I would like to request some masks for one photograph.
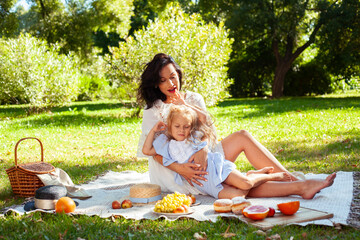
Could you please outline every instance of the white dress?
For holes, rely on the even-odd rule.
[[[160,100],[157,100],[154,104],[152,108],[143,110],[142,132],[139,140],[137,152],[137,157],[148,157],[149,169],[149,174],[151,183],[159,185],[164,192],[175,192],[175,191],[186,194],[190,193],[195,194],[202,194],[199,190],[191,186],[188,182],[184,180],[182,186],[178,185],[175,181],[175,175],[176,173],[165,167],[157,162],[151,157],[147,156],[142,153],[142,148],[146,138],[149,132],[158,121],[166,122],[167,117],[171,104],[166,104]],[[186,102],[191,105],[197,106],[205,110],[206,110],[206,106],[203,98],[200,94],[188,91],[187,91],[184,98]],[[224,155],[221,143],[220,142],[211,150],[222,153]]]

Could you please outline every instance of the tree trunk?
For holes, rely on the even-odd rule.
[[[286,61],[282,61],[278,63],[275,70],[275,74],[274,81],[272,87],[272,97],[274,98],[278,98],[282,96],[283,96],[283,94],[285,78],[286,73],[287,73],[291,66],[292,61],[284,62]]]

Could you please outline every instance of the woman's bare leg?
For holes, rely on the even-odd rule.
[[[305,199],[312,199],[315,195],[318,192],[322,189],[328,187],[332,185],[336,176],[336,173],[331,173],[327,178],[323,180],[315,179],[311,179],[302,181],[286,182],[266,182],[250,190],[247,196],[250,197],[279,197],[291,195],[298,195]]]
[[[274,172],[289,172],[270,152],[249,133],[245,130],[241,130],[230,135],[221,141],[225,156],[225,159],[229,160],[234,162],[240,153],[244,152],[247,158],[250,163],[254,168],[259,169],[270,166],[274,168]],[[299,180],[295,176],[291,175],[291,181]]]
[[[224,183],[222,183],[222,184],[224,188],[219,192],[218,197],[220,199],[231,199],[238,196],[246,198],[245,197],[248,193],[248,191],[242,190],[241,190],[232,186],[228,185]]]

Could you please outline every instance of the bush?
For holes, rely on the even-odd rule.
[[[297,71],[292,70],[287,73],[284,86],[284,95],[289,96],[301,96],[315,94],[323,94],[332,92],[332,86],[331,88],[332,81],[330,76],[324,68],[314,60],[301,66]]]
[[[109,84],[106,78],[106,63],[103,58],[103,57],[99,55],[93,49],[93,53],[88,57],[87,62],[82,64],[81,72],[82,74],[80,78],[79,89],[79,95],[77,100],[83,101],[87,101],[106,98],[110,97],[108,91],[109,93]]]
[[[61,104],[72,101],[77,97],[80,73],[77,69],[78,61],[74,56],[58,54],[58,46],[55,45],[51,48],[43,41],[37,39],[29,35],[21,35],[15,39],[0,39],[0,84],[2,87],[0,94],[0,104],[12,104],[29,103],[34,107],[38,108],[46,105]]]
[[[117,93],[124,94],[119,97],[135,98],[140,76],[146,63],[150,61],[156,53],[162,52],[171,55],[182,68],[184,72],[183,85],[183,90],[189,90],[200,93],[204,98],[206,103],[210,106],[229,96],[227,88],[233,81],[227,77],[227,65],[231,51],[231,46],[232,40],[228,38],[228,32],[222,23],[218,26],[212,23],[206,25],[202,20],[200,15],[194,14],[190,16],[184,13],[178,5],[170,5],[161,16],[153,22],[150,22],[147,28],[135,32],[134,37],[129,37],[125,42],[121,42],[118,48],[115,47],[111,48],[112,56],[110,60],[111,67],[109,74],[111,80],[114,86],[123,89]]]

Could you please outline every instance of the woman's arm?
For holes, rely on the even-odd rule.
[[[191,186],[194,186],[192,182],[193,182],[200,186],[204,186],[197,180],[207,181],[207,179],[203,176],[208,174],[207,172],[200,170],[198,170],[200,166],[198,164],[194,163],[189,163],[191,162],[180,164],[176,162],[175,162],[165,167],[179,174],[186,179]],[[158,155],[153,156],[156,162],[161,163],[159,164],[163,165],[163,158],[162,156],[157,154]]]
[[[200,108],[187,103],[186,103],[184,98],[177,90],[175,94],[176,96],[173,98],[169,100],[172,101],[173,104],[180,105],[184,105],[194,110],[197,114],[199,119],[202,123],[206,123],[208,114],[207,116],[207,114],[206,111],[205,111]]]

